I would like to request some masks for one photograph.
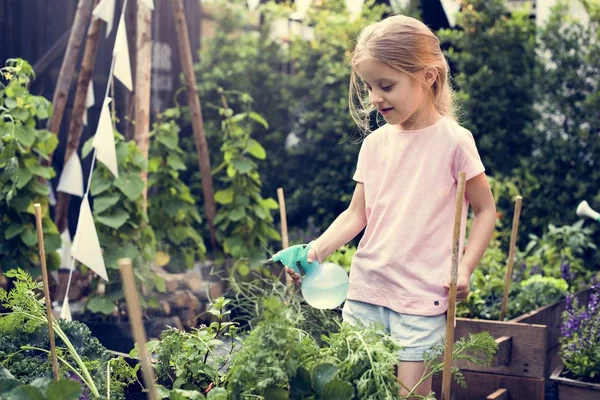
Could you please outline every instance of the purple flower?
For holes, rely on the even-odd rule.
[[[568,261],[563,261],[560,267],[561,275],[562,277],[565,281],[570,282],[572,278],[570,267],[570,265]]]
[[[536,264],[531,267],[531,275],[541,274],[542,271],[541,270],[537,264]]]

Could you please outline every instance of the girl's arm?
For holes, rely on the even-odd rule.
[[[337,249],[351,240],[363,230],[366,225],[364,183],[357,183],[351,202],[348,208],[338,216],[334,222],[329,227],[318,239],[313,242],[307,257],[308,262],[314,261],[313,256],[319,262],[321,262]]]

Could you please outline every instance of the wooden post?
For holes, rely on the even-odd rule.
[[[100,30],[103,23],[102,19],[94,19],[88,29],[83,59],[79,73],[77,86],[75,95],[74,106],[72,111],[65,152],[63,164],[64,166],[72,154],[78,150],[83,128],[83,115],[86,110],[86,101],[88,89],[93,73],[98,51],[98,47],[100,35]],[[71,195],[58,191],[57,196],[56,215],[55,219],[59,232],[63,232],[67,225],[67,220],[70,196]],[[94,5],[97,5],[100,0],[95,0]]]
[[[454,326],[456,311],[456,299],[458,271],[458,258],[459,252],[462,217],[464,202],[466,179],[466,173],[462,170],[459,175],[455,207],[453,234],[451,271],[450,284],[450,288],[448,298],[448,304],[446,334],[446,340],[444,354],[443,374],[442,383],[442,400],[450,400],[450,396],[452,376],[451,370],[452,366],[452,353],[454,341]]]
[[[135,76],[135,119],[134,139],[138,147],[142,152],[146,161],[148,158],[150,121],[151,70],[151,60],[152,56],[151,47],[151,10],[145,6],[143,0],[138,0],[137,9],[136,71]],[[142,171],[142,179],[144,183],[143,200],[143,206],[145,211],[147,207],[147,171]]]
[[[53,115],[48,122],[47,129],[55,134],[58,134],[65,108],[71,83],[72,82],[80,51],[81,44],[84,36],[84,32],[91,15],[93,0],[79,0],[70,35],[66,51],[64,56],[52,102],[54,109]]]
[[[45,300],[47,315],[51,357],[52,361],[52,369],[55,381],[60,379],[59,374],[58,363],[55,345],[52,310],[51,305],[49,289],[49,282],[46,261],[46,257],[43,234],[42,215],[40,203],[35,203],[34,208],[35,212],[38,237],[38,243],[44,289]]]
[[[196,148],[201,175],[202,185],[207,219],[209,228],[211,244],[215,250],[216,246],[214,222],[213,223],[216,213],[216,208],[208,148],[204,131],[201,106],[194,74],[192,57],[186,19],[182,0],[172,0],[171,3],[176,24],[176,31],[180,58],[187,86],[188,101],[190,109]]]
[[[522,196],[516,196],[516,203],[513,218],[511,236],[507,267],[504,285],[504,292],[500,317],[501,322],[506,317],[509,291],[514,263],[514,258],[518,231],[519,221],[522,203]]]
[[[286,211],[285,202],[284,192],[282,188],[277,189],[278,198],[280,209],[281,227],[282,245],[282,249],[289,248],[289,243],[288,232]],[[290,276],[286,273],[285,275],[286,279],[286,286],[289,288],[293,286],[293,283]]]
[[[154,375],[146,345],[147,339],[144,327],[142,321],[142,316],[137,289],[136,289],[131,259],[128,258],[118,259],[118,263],[123,283],[123,291],[125,296],[132,333],[139,350],[139,357],[142,363],[142,372],[150,400],[158,400],[154,381]]]

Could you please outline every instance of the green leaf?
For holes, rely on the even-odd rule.
[[[184,163],[178,155],[174,153],[170,153],[167,158],[167,162],[168,166],[176,170],[185,170],[186,168],[185,164]]]
[[[46,393],[48,399],[65,400],[78,400],[82,393],[82,389],[80,384],[72,380],[63,379],[57,382],[52,383],[49,387]]]
[[[23,146],[27,147],[31,147],[34,143],[37,135],[36,134],[35,129],[31,128],[27,126],[15,125],[15,137]]]
[[[87,157],[92,150],[94,149],[93,144],[93,137],[92,137],[86,141],[83,146],[82,151],[82,159]]]
[[[268,386],[265,390],[264,394],[264,398],[266,399],[273,400],[288,400],[289,398],[289,394],[287,390],[283,388],[279,387],[272,386]]]
[[[50,132],[45,131],[45,137],[35,143],[33,149],[41,156],[46,159],[49,159],[49,154],[54,152],[59,142],[58,137]]]
[[[46,400],[45,396],[44,396],[40,390],[34,387],[26,385],[22,385],[13,390],[10,394],[10,400]]]
[[[246,214],[245,208],[240,206],[235,208],[229,213],[228,218],[232,221],[236,222],[242,219]]]
[[[33,176],[33,174],[29,169],[25,168],[21,168],[16,171],[14,178],[16,178],[16,186],[19,190],[26,186]]]
[[[264,199],[262,202],[263,206],[264,206],[269,209],[277,209],[279,208],[279,204],[273,199],[271,198],[267,198],[269,199]]]
[[[170,132],[167,134],[162,134],[157,137],[158,142],[162,144],[170,150],[176,150],[178,146],[178,136]]]
[[[31,165],[27,167],[34,175],[39,176],[47,180],[50,179],[55,176],[55,172],[54,171],[51,167],[47,167],[37,164],[33,165]]]
[[[334,400],[352,400],[354,397],[354,388],[350,382],[344,381],[338,379],[334,379],[326,384],[323,393],[323,399]]]
[[[174,244],[179,245],[186,239],[191,236],[192,229],[186,226],[176,226],[168,229],[167,235]]]
[[[30,118],[30,114],[28,110],[22,107],[18,107],[14,109],[13,109],[11,113],[15,118],[23,122],[25,122]]]
[[[115,306],[114,302],[110,300],[105,297],[94,297],[89,301],[86,308],[95,313],[101,313],[109,315],[113,312]]]
[[[117,203],[121,197],[119,194],[111,194],[113,195],[108,195],[96,197],[93,200],[93,208],[95,215],[103,212]]]
[[[253,139],[249,139],[247,148],[246,150],[257,159],[264,160],[266,157],[266,152],[263,146],[257,141]]]
[[[251,171],[254,165],[249,159],[245,158],[234,158],[236,159],[232,159],[231,164],[236,170],[243,174],[247,173]]]
[[[96,215],[96,221],[99,223],[107,226],[114,229],[119,229],[129,218],[129,213],[125,210],[121,208],[111,209],[109,214]]]
[[[316,393],[320,395],[324,395],[324,389],[327,384],[335,378],[339,370],[339,368],[335,365],[327,363],[316,365],[312,370],[312,379],[313,387]]]
[[[115,180],[114,184],[129,200],[134,201],[138,200],[142,195],[145,186],[139,174],[135,173],[130,173],[126,174],[120,174],[118,178]]]
[[[221,190],[216,192],[215,195],[215,201],[220,204],[229,204],[233,201],[234,195],[234,191],[231,189],[224,189],[226,190]]]
[[[20,233],[20,237],[23,242],[28,246],[33,246],[37,244],[38,242],[37,231],[34,229],[29,225],[25,225],[25,229]]]
[[[269,126],[266,120],[259,114],[255,112],[250,112],[249,115],[250,118],[259,123],[266,129],[268,129]]]
[[[92,181],[91,183],[90,192],[93,196],[97,196],[105,191],[110,188],[113,182],[112,174],[108,177],[104,174],[99,171],[95,171],[93,175]]]
[[[4,234],[6,240],[9,240],[15,237],[25,230],[25,225],[24,225],[20,223],[15,223],[13,222],[6,230]]]

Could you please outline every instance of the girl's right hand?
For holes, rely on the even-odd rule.
[[[307,257],[306,260],[308,263],[312,263],[314,261],[318,260],[318,252],[315,246],[313,241],[307,253]],[[293,269],[286,266],[285,269],[288,274],[294,282],[295,284],[299,285],[301,282],[301,277],[299,273],[298,273]]]

